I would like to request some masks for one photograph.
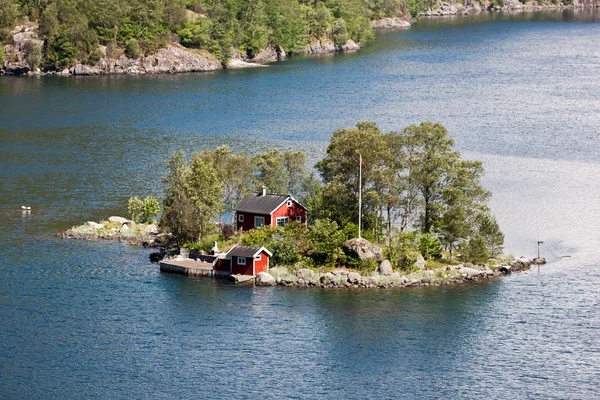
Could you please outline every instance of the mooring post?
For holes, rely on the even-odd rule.
[[[542,244],[545,242],[541,241],[537,241],[537,258],[536,262],[538,266],[538,275],[540,271],[540,261],[539,263],[540,255],[540,244]]]

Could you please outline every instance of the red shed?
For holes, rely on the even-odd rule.
[[[272,253],[263,247],[257,247],[239,246],[235,245],[217,265],[223,267],[228,266],[231,273],[234,274],[250,275],[254,276],[261,272],[267,272],[269,268],[269,261]]]
[[[290,195],[267,194],[264,186],[261,193],[252,194],[244,198],[237,206],[234,210],[236,213],[236,225],[237,229],[248,230],[260,227],[266,225],[276,225],[281,226],[291,221],[296,221],[300,223],[306,224],[307,213],[308,209]]]

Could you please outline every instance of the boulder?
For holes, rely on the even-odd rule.
[[[509,265],[501,265],[499,269],[501,273],[507,274],[511,273],[511,266]]]
[[[517,262],[518,261],[522,263],[526,266],[529,266],[531,264],[531,260],[525,257],[521,256],[522,257],[517,258]]]
[[[92,228],[95,229],[101,229],[105,227],[105,225],[103,224],[98,223],[91,221],[87,221],[86,224]]]
[[[116,216],[112,216],[108,218],[108,220],[109,222],[114,223],[123,224],[128,222],[129,220],[125,218]]]
[[[381,275],[390,276],[393,272],[392,266],[390,261],[386,259],[387,260],[383,260],[377,270]]]
[[[101,74],[101,69],[95,66],[89,66],[81,64],[76,64],[75,66],[71,68],[70,72],[74,75],[97,75]]]
[[[411,23],[404,19],[400,18],[382,18],[384,19],[375,20],[371,21],[371,25],[372,29],[377,30],[390,30],[403,29],[407,29],[411,27]]]
[[[323,284],[327,284],[334,281],[335,277],[332,273],[326,273],[322,275],[321,274],[319,281]]]
[[[348,282],[352,283],[356,283],[360,282],[361,278],[361,275],[358,273],[354,272],[350,272],[349,274],[348,272],[347,278]]]
[[[255,284],[258,286],[273,286],[277,285],[277,283],[274,277],[270,274],[266,272],[260,272],[255,278]]]
[[[314,277],[315,274],[314,271],[313,271],[309,269],[299,269],[297,272],[297,277],[300,278],[305,279],[303,280],[307,281]]]
[[[420,270],[421,270],[425,269],[426,265],[426,262],[424,258],[421,254],[419,254],[417,259],[413,265],[419,269]]]
[[[342,47],[341,50],[343,50],[345,52],[350,52],[355,51],[360,49],[360,46],[357,44],[352,40],[348,40]]]
[[[457,271],[468,278],[477,277],[484,275],[484,272],[479,270],[467,267],[462,267]]]
[[[125,222],[121,227],[120,229],[122,232],[127,231],[130,229],[128,225]]]
[[[144,230],[144,233],[147,235],[156,235],[159,233],[158,228],[155,224],[150,224],[152,225],[148,225]]]
[[[346,276],[350,273],[346,270],[342,269],[335,269],[330,272],[335,276],[342,276],[342,275]]]
[[[537,257],[539,258],[535,258],[532,260],[532,264],[542,265],[547,263],[546,262],[545,258],[541,257]]]
[[[334,42],[328,39],[321,39],[315,40],[309,42],[306,47],[304,51],[305,54],[317,54],[332,53],[336,52],[336,48]]]
[[[352,257],[356,258],[362,261],[369,260],[382,260],[382,249],[378,246],[374,244],[363,238],[355,238],[349,240],[345,242],[343,250],[347,254]]]

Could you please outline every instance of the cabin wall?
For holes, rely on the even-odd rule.
[[[232,258],[231,256],[232,268],[232,274],[253,275],[253,258],[251,257],[246,257],[246,265],[242,265],[238,264],[238,258],[240,257],[234,256]]]
[[[276,226],[276,217],[289,217],[289,222],[295,221],[297,216],[301,217],[301,223],[306,223],[306,210],[298,205],[298,204],[292,201],[291,207],[287,207],[287,202],[278,208],[272,215],[272,224]]]
[[[255,274],[257,275],[261,272],[268,272],[269,264],[269,256],[264,251],[262,252],[261,253],[261,260],[254,260],[255,266]]]
[[[264,217],[265,221],[265,225],[271,225],[271,218],[269,214],[258,214],[243,212],[236,212],[236,229],[241,229],[247,231],[255,228],[254,223],[254,217],[258,216],[259,217]],[[239,221],[239,215],[244,215],[244,221],[242,222]]]

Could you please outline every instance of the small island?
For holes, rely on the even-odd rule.
[[[439,123],[427,122],[409,126],[400,131],[382,132],[375,122],[361,121],[355,127],[338,129],[333,133],[324,159],[315,164],[315,170],[307,169],[305,152],[273,150],[251,155],[234,152],[226,146],[197,152],[188,161],[182,151],[177,152],[167,161],[168,173],[162,180],[165,187],[162,209],[156,197],[130,198],[128,206],[130,218],[112,217],[100,223],[90,222],[64,232],[63,237],[81,239],[103,239],[157,247],[161,250],[151,260],[161,263],[161,271],[197,276],[228,277],[237,282],[250,281],[260,285],[339,287],[402,287],[420,285],[440,285],[489,278],[526,269],[533,263],[544,263],[544,259],[506,258],[502,255],[504,235],[486,203],[491,195],[480,183],[484,171],[481,161],[463,159],[445,128]]]

